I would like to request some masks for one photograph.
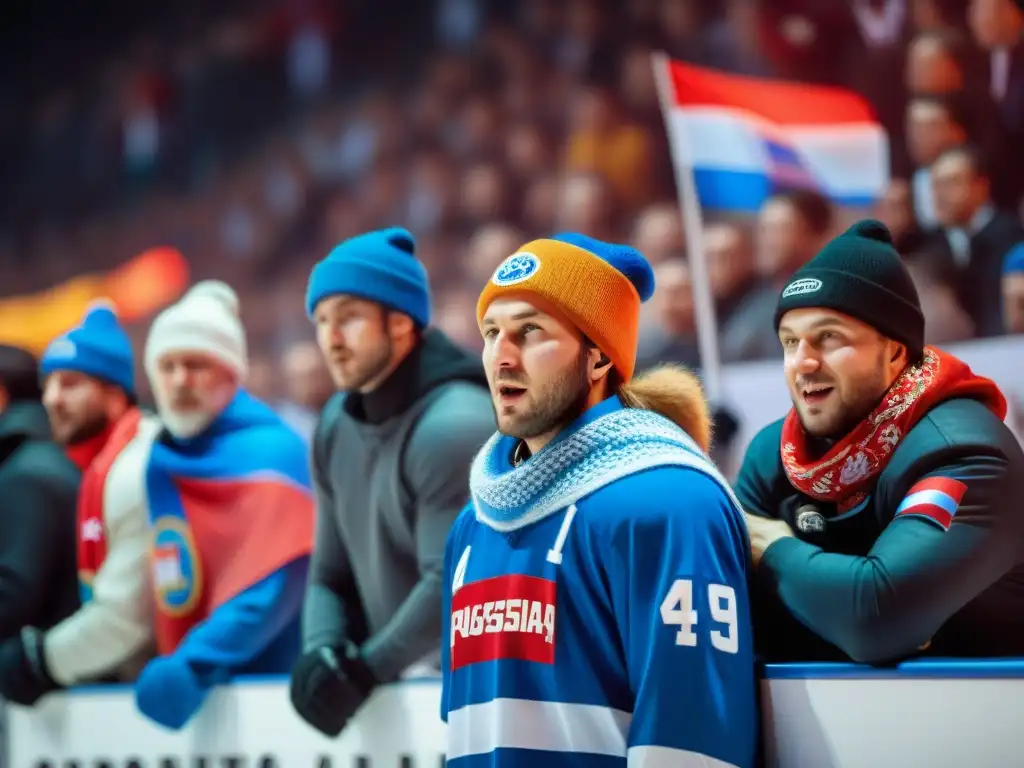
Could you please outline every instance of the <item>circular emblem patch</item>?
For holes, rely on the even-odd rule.
[[[796,521],[796,527],[801,532],[807,534],[824,532],[826,526],[826,522],[825,518],[817,508],[811,505],[804,505],[797,510]]]
[[[202,576],[198,552],[190,530],[185,521],[171,517],[164,517],[155,522],[152,561],[153,581],[157,599],[164,612],[173,617],[187,616],[197,605],[202,592]]]
[[[498,267],[491,280],[494,284],[500,286],[506,286],[522,282],[533,276],[540,269],[540,261],[534,254],[527,252],[518,252],[509,257]]]

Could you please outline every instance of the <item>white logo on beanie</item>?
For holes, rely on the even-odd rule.
[[[496,286],[507,286],[522,282],[533,276],[540,268],[540,261],[535,254],[526,251],[516,253],[504,260],[495,272],[492,281]]]
[[[75,343],[69,339],[62,337],[54,340],[50,345],[46,351],[46,356],[54,358],[72,360],[76,358],[77,354],[77,347]]]
[[[822,281],[815,278],[801,278],[793,282],[786,287],[782,293],[782,298],[786,298],[792,296],[807,294],[816,292],[823,286]]]

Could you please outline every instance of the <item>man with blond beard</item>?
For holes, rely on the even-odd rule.
[[[39,363],[43,384],[43,401],[54,436],[83,473],[77,507],[77,561],[82,608],[46,632],[26,626],[19,636],[0,645],[0,692],[6,699],[29,706],[50,690],[104,677],[131,678],[151,644],[152,626],[146,564],[149,541],[141,479],[143,450],[128,450],[139,429],[141,412],[135,407],[134,370],[131,344],[110,306],[101,304],[90,307],[81,325],[52,341]]]
[[[709,409],[694,375],[671,367],[634,378],[640,305],[654,293],[653,268],[637,250],[570,233],[528,242],[501,264],[479,296],[477,318],[484,341],[483,359],[499,429],[478,453],[469,475],[472,500],[453,525],[445,551],[442,716],[448,724],[447,764],[453,768],[481,766],[682,766],[749,767],[755,765],[758,729],[753,651],[746,583],[747,546],[741,509],[706,454],[710,440]]]
[[[144,715],[166,727],[179,729],[193,716],[213,686],[241,674],[280,674],[289,670],[299,650],[298,618],[306,582],[313,527],[313,503],[305,443],[273,411],[242,388],[247,366],[246,339],[238,314],[238,299],[230,287],[218,281],[201,282],[154,320],[145,348],[145,367],[164,429],[151,446],[144,469],[153,541],[151,564],[155,595],[155,632],[158,655],[142,670],[135,685],[136,703]]]

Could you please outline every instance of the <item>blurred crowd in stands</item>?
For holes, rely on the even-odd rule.
[[[5,77],[4,168],[0,246],[6,295],[41,289],[88,269],[110,267],[155,244],[174,245],[191,261],[195,280],[216,276],[237,287],[253,351],[251,388],[258,395],[316,406],[329,390],[301,303],[310,266],[343,239],[372,228],[399,225],[414,231],[433,283],[438,325],[471,349],[480,345],[473,309],[478,292],[497,263],[528,238],[563,228],[636,245],[657,265],[659,288],[646,320],[641,362],[671,359],[699,365],[687,249],[649,54],[660,49],[680,60],[731,72],[855,88],[871,102],[891,138],[893,182],[874,213],[891,227],[919,282],[931,343],[1024,331],[1024,283],[1007,257],[1024,239],[1020,207],[1024,183],[1024,19],[1011,0],[617,0],[434,0],[430,2],[297,0],[165,3],[157,15],[109,0],[55,22],[83,30],[73,45],[44,48],[48,60]],[[726,362],[778,356],[779,349],[770,321],[781,282],[857,212],[836,210],[811,189],[774,196],[751,220],[707,212],[704,239],[717,306],[722,356]],[[21,35],[42,34],[28,17]]]

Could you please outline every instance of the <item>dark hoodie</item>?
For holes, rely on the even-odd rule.
[[[361,647],[366,662],[380,682],[392,682],[410,665],[424,660],[437,665],[441,627],[441,578],[447,533],[469,497],[468,478],[472,457],[496,429],[491,401],[480,360],[459,348],[440,332],[432,329],[380,388],[369,394],[338,394],[329,401],[320,417],[313,444],[313,471],[317,497],[317,528],[303,618],[303,641],[306,652],[321,646],[341,646],[348,640]]]
[[[15,402],[0,414],[0,639],[16,636],[25,625],[47,629],[73,613],[78,606],[76,539],[76,503],[80,473],[61,447],[52,440],[48,419],[42,406],[35,402]]]

